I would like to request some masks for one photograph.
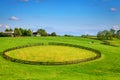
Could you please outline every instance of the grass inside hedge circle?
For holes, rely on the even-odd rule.
[[[29,61],[44,62],[58,62],[71,61],[90,58],[96,56],[95,52],[93,52],[88,50],[72,47],[60,45],[59,46],[55,45],[41,45],[39,46],[35,46],[23,48],[18,49],[9,51],[5,53],[6,55],[12,58],[23,60]]]

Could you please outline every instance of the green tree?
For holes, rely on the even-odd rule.
[[[38,29],[37,32],[39,34],[42,36],[47,36],[47,34],[46,30],[42,29]]]
[[[17,36],[21,36],[22,35],[21,31],[17,28],[15,28],[14,31],[14,36],[16,37]]]
[[[103,35],[101,31],[99,33],[98,31],[97,38],[97,39],[101,40],[105,39],[103,37]]]
[[[97,37],[99,40],[112,40],[112,33],[110,31],[106,30],[98,32]]]
[[[7,28],[6,27],[5,32],[9,32],[9,29]]]
[[[27,31],[27,36],[32,36],[32,32],[29,28]]]
[[[112,37],[115,37],[115,30],[114,29],[110,29],[110,34],[111,32]]]
[[[91,36],[88,34],[84,35],[86,34],[80,36],[83,38],[89,38]]]
[[[6,28],[5,31],[6,32],[12,32],[13,31],[10,27],[10,29]]]
[[[27,30],[25,28],[24,31],[23,36],[27,36]]]
[[[106,32],[105,36],[106,40],[112,40],[112,38],[113,34],[109,31],[106,31]]]
[[[19,28],[20,31],[22,36],[24,36],[24,29],[23,28]]]
[[[9,31],[12,32],[13,30],[14,29],[10,28]]]
[[[119,40],[120,38],[120,30],[118,30],[116,34],[116,36]]]
[[[57,35],[54,31],[53,33],[52,31],[51,36],[57,36]]]

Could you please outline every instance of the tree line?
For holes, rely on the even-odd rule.
[[[102,40],[113,40],[111,39],[116,38],[120,39],[120,30],[119,30],[109,29],[111,30],[107,30],[99,31],[97,34],[97,39]]]
[[[0,32],[0,37],[10,37],[11,35],[15,37],[22,36],[33,36],[33,33],[31,29],[15,28],[14,29],[14,30],[10,28],[11,29],[5,29],[5,31],[4,32]],[[48,32],[44,29],[38,29],[36,33],[36,35],[43,36],[57,36],[56,32],[52,32],[50,35],[50,33],[46,33]],[[12,35],[12,33],[13,33],[13,34]]]
[[[31,29],[16,28],[12,29],[11,28],[9,29],[5,29],[5,31],[4,32],[0,32],[0,37],[8,37],[12,36],[16,37],[23,36],[33,36],[34,33],[33,33]],[[120,39],[120,30],[119,30],[109,29],[111,30],[107,30],[99,31],[97,34],[97,39],[100,40],[113,40],[111,39],[116,38]],[[43,36],[57,36],[56,32],[49,33],[44,29],[38,29],[36,32],[35,37],[36,35]],[[83,35],[80,37],[89,38],[89,36],[92,37],[89,35]],[[71,36],[73,35],[69,35],[65,34],[64,36]]]

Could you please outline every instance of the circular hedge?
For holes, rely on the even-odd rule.
[[[64,43],[50,42],[47,44],[42,43],[32,44],[21,46],[16,47],[8,49],[4,51],[3,52],[2,56],[6,59],[13,62],[21,63],[25,64],[40,65],[64,65],[71,64],[75,64],[83,62],[85,62],[97,59],[101,57],[101,52],[100,52],[97,50],[90,48],[77,45]],[[75,60],[71,61],[57,62],[46,62],[32,61],[23,60],[19,59],[13,58],[5,54],[6,52],[18,49],[23,48],[35,46],[40,46],[41,45],[53,45],[62,46],[66,46],[78,48],[89,50],[93,52],[95,52],[96,56],[84,59]]]

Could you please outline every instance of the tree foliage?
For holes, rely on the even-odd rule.
[[[57,36],[57,35],[54,31],[53,33],[52,31],[51,36]]]
[[[97,37],[97,39],[102,40],[113,40],[111,39],[116,38],[120,39],[120,30],[116,31],[113,29],[108,30],[110,31],[106,30],[98,32]]]
[[[86,34],[85,36],[85,34],[80,36],[83,38],[89,38],[90,35]]]
[[[112,37],[115,37],[115,30],[114,29],[110,29],[110,34],[111,32]]]
[[[99,40],[112,40],[112,36],[113,37],[111,32],[107,30],[102,31],[98,32],[97,37]]]
[[[20,30],[21,29],[15,28],[14,31],[14,36],[16,37],[17,36],[21,36],[22,34]]]
[[[116,34],[116,36],[119,40],[120,38],[120,30],[118,30]]]
[[[27,36],[32,36],[32,32],[29,28],[27,31]]]
[[[38,29],[37,32],[39,34],[42,36],[47,36],[47,33],[45,29]]]
[[[6,32],[12,32],[14,30],[10,28],[11,29],[6,28],[5,31]]]
[[[73,35],[65,34],[63,35],[66,37],[73,37]]]
[[[10,29],[5,29],[5,33],[3,32],[4,33],[0,33],[0,37],[5,36],[9,36],[10,33],[13,37],[14,34],[14,37],[21,36],[33,36],[33,31],[32,33],[31,29],[27,29],[19,28],[14,28],[14,29],[13,31],[10,27]],[[38,29],[36,33],[41,36],[57,36],[56,32],[52,32],[51,34],[46,32],[46,30],[44,29]]]

